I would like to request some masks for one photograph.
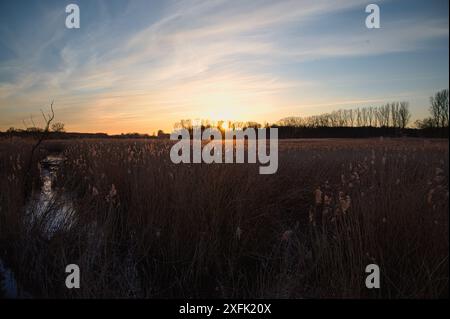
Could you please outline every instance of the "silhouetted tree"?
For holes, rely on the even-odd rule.
[[[58,122],[57,122],[51,125],[51,131],[56,132],[60,132],[58,133],[65,132],[65,127],[64,123]]]
[[[404,129],[408,124],[410,120],[411,116],[411,114],[409,108],[409,103],[407,102],[401,102],[400,105],[398,112],[399,112],[399,123],[401,128]]]
[[[449,127],[449,103],[448,96],[449,92],[448,89],[438,91],[435,96],[430,98],[430,104],[431,102],[430,110],[434,123],[434,127]]]

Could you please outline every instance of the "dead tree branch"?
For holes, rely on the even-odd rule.
[[[53,105],[54,101],[52,101],[50,107],[51,112],[46,116],[42,110],[41,111],[43,117],[45,122],[45,127],[43,131],[40,135],[37,141],[33,146],[31,150],[26,172],[25,183],[25,193],[29,195],[29,192],[32,188],[31,181],[31,177],[33,158],[36,151],[48,135],[51,122],[53,121],[55,114],[54,115]]]

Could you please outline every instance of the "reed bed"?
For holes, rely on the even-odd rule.
[[[419,139],[301,140],[280,140],[278,173],[271,175],[258,175],[258,164],[172,164],[169,155],[171,141],[119,140],[100,140],[84,139],[47,143],[33,161],[33,181],[39,187],[39,159],[56,149],[66,158],[59,169],[55,184],[55,202],[70,201],[72,209],[51,233],[43,226],[61,212],[58,204],[49,205],[48,211],[29,222],[33,209],[27,209],[27,196],[21,191],[27,154],[31,142],[4,140],[0,142],[0,256],[13,270],[22,289],[34,297],[79,298],[418,298],[448,298],[448,141]],[[65,266],[72,263],[79,265],[81,272],[81,289],[65,288]],[[373,262],[381,268],[381,289],[367,289],[365,267]]]

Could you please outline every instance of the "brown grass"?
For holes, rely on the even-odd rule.
[[[62,225],[50,238],[46,236],[42,220],[26,228],[25,200],[20,190],[23,173],[17,165],[25,158],[30,145],[25,141],[1,141],[0,146],[0,255],[15,272],[20,285],[36,297],[55,297],[240,298],[429,298],[448,297],[448,141],[413,139],[329,140],[280,140],[279,169],[275,175],[259,175],[257,164],[172,164],[168,153],[171,145],[170,141],[114,140],[79,140],[62,142],[67,159],[61,168],[56,187],[71,196],[75,209],[72,225]],[[373,262],[381,267],[381,290],[365,288],[365,266]],[[65,266],[71,263],[79,264],[81,271],[81,289],[65,289]],[[52,218],[58,209],[51,209],[41,219]]]

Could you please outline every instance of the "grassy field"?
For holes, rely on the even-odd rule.
[[[34,297],[73,297],[217,298],[431,298],[448,297],[449,264],[448,189],[448,140],[400,139],[362,139],[280,140],[278,173],[271,175],[258,175],[259,164],[172,164],[169,155],[171,141],[116,140],[112,139],[95,140],[47,141],[32,160],[31,171],[34,193],[38,193],[41,186],[39,162],[50,153],[60,152],[65,159],[58,169],[53,187],[54,195],[44,213],[37,213],[38,208],[31,206],[23,184],[32,140],[5,139],[0,142],[0,257],[13,271],[21,290]],[[65,288],[65,266],[72,263],[79,265],[81,272],[81,289]],[[365,267],[373,263],[379,265],[381,272],[381,289],[367,289]],[[68,201],[71,207],[49,232],[49,226]]]

